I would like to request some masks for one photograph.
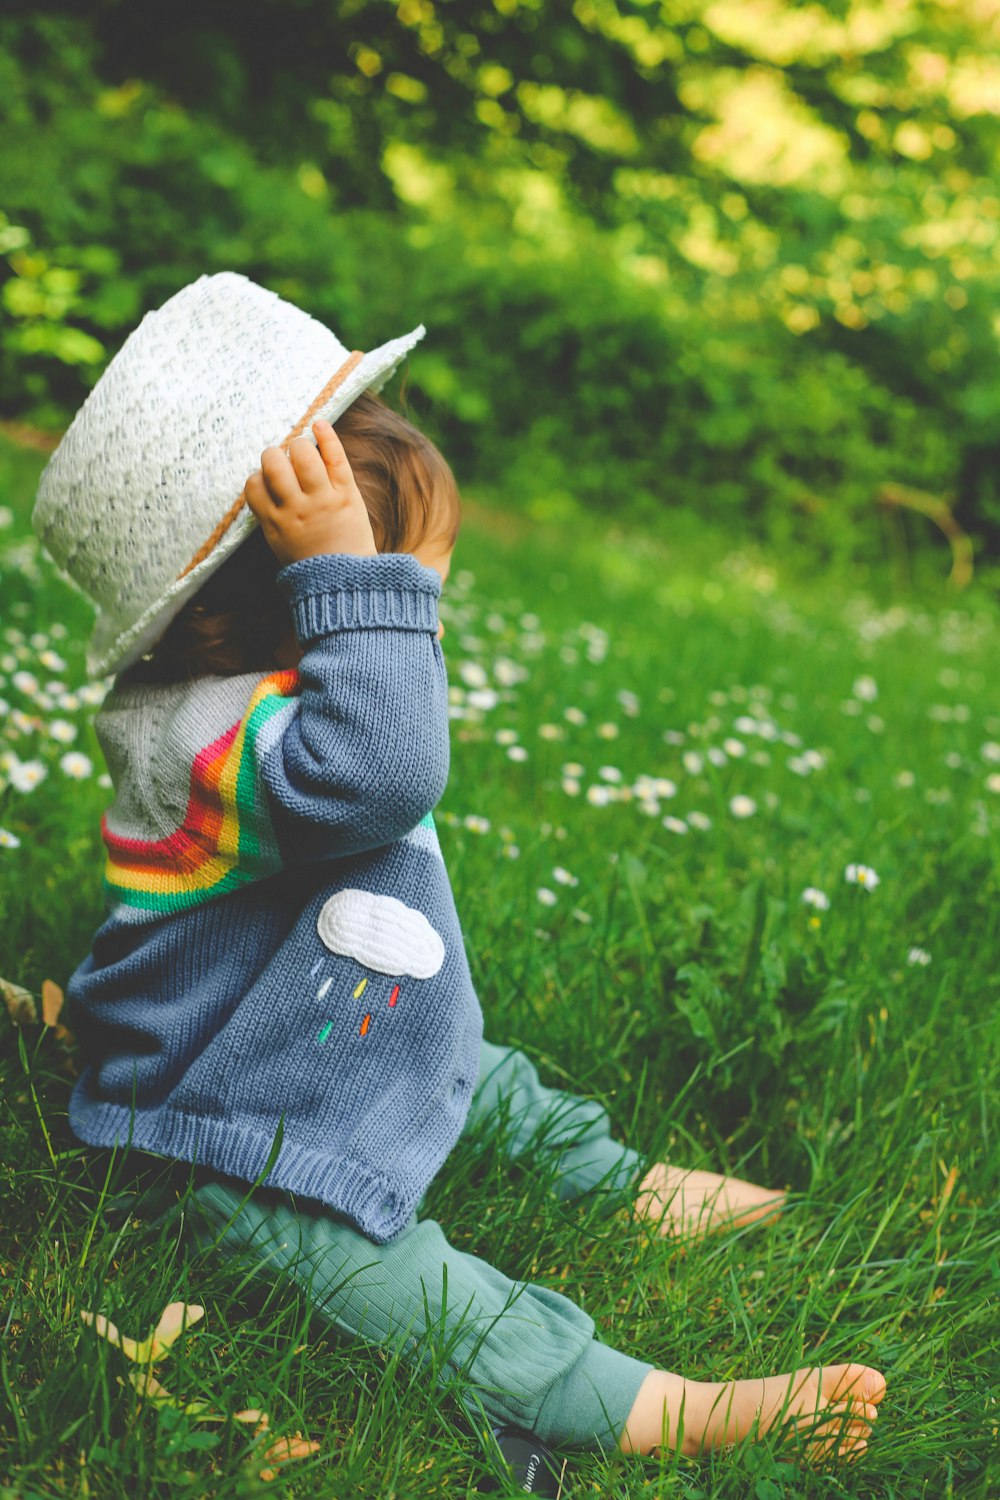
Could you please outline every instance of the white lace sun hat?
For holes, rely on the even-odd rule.
[[[366,389],[377,393],[425,333],[424,325],[367,353],[347,350],[328,328],[276,294],[233,272],[200,277],[145,317],[116,354],[59,443],[41,477],[32,518],[34,530],[59,568],[96,606],[97,617],[87,654],[87,670],[95,677],[122,670],[151,648],[178,611],[258,524],[243,498],[244,484],[259,467],[262,449],[302,434],[312,438],[310,424],[319,417],[332,422]]]

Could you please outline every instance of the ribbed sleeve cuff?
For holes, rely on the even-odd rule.
[[[341,630],[383,628],[438,632],[437,601],[442,587],[437,571],[423,566],[410,554],[387,553],[366,557],[344,554],[324,554],[292,562],[278,573],[276,581],[291,610],[296,633],[301,645]]]
[[[616,1448],[641,1386],[655,1366],[635,1359],[595,1340],[586,1346],[579,1360],[550,1388],[539,1409],[533,1430],[541,1440],[554,1445],[609,1449]]]

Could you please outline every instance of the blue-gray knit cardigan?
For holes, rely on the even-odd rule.
[[[176,686],[115,682],[95,724],[116,790],[105,818],[107,917],[68,986],[68,1000],[88,1063],[72,1095],[69,1121],[80,1139],[99,1146],[121,1145],[201,1163],[247,1182],[264,1181],[328,1205],[380,1243],[400,1232],[461,1132],[477,1076],[482,1020],[431,812],[446,784],[449,757],[447,677],[437,633],[438,575],[407,554],[323,555],[293,563],[278,574],[304,653],[297,670],[200,679]]]

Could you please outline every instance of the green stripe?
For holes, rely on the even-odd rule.
[[[240,863],[256,869],[273,869],[278,857],[277,841],[272,833],[266,848],[262,850],[256,829],[248,822],[248,817],[263,822],[269,829],[270,823],[265,804],[259,797],[256,761],[256,743],[261,730],[275,713],[282,711],[296,699],[273,695],[264,698],[256,707],[246,725],[244,747],[237,773],[235,794],[238,825],[238,852]]]

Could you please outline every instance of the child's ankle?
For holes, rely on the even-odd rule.
[[[715,1388],[665,1371],[655,1370],[648,1375],[640,1388],[619,1443],[621,1451],[648,1454],[657,1449],[680,1452],[685,1457],[696,1457],[704,1448],[706,1418]]]

